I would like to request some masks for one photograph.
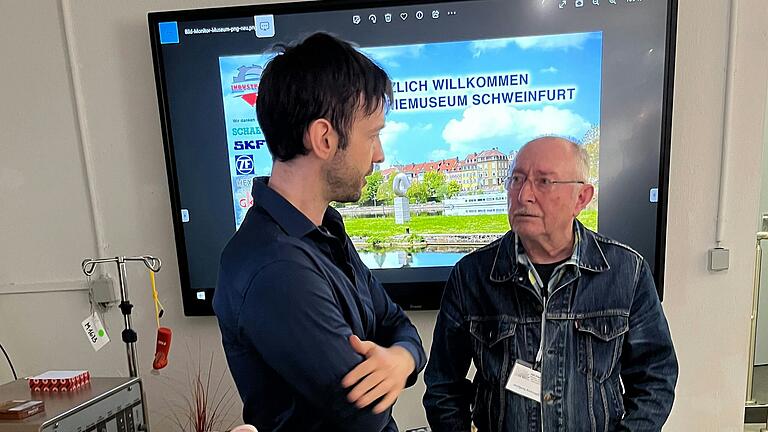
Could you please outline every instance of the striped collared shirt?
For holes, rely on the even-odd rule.
[[[548,283],[546,290],[542,290],[543,284],[533,264],[530,260],[518,235],[515,232],[515,241],[516,259],[518,264],[524,266],[528,271],[528,277],[530,282],[543,296],[545,291],[551,293],[559,281],[567,266],[572,265],[578,267],[580,255],[580,234],[574,222],[574,242],[573,251],[569,259],[556,267]]]

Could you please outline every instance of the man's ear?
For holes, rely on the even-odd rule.
[[[576,204],[574,217],[578,215],[591,201],[594,195],[594,186],[590,184],[581,185],[578,195]]]
[[[314,120],[310,123],[305,133],[304,140],[304,144],[310,153],[314,153],[317,157],[324,160],[328,160],[332,158],[337,150],[338,142],[338,135],[329,121],[323,118]]]

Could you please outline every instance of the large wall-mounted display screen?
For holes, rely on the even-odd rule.
[[[661,292],[664,243],[674,25],[673,0],[468,0],[448,2],[308,2],[151,13],[149,19],[185,310],[188,315],[211,314],[210,302],[216,280],[220,251],[239,226],[252,203],[251,188],[254,177],[269,175],[272,163],[255,111],[259,80],[275,44],[293,42],[317,31],[326,31],[352,42],[390,74],[394,92],[382,137],[386,160],[369,176],[357,203],[332,203],[344,217],[346,228],[361,257],[404,308],[433,308],[438,305],[443,282],[458,258],[508,232],[504,183],[509,165],[522,145],[535,137],[551,134],[568,137],[584,146],[591,157],[590,178],[598,193],[579,219],[587,226],[627,244],[642,253],[652,266]],[[398,199],[396,180],[408,186],[405,196]]]

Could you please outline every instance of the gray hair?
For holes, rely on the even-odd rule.
[[[531,140],[526,143],[519,149],[518,154],[529,145],[537,141],[545,139],[553,139],[566,142],[570,145],[576,156],[576,167],[579,174],[579,181],[589,182],[590,161],[590,157],[586,149],[583,145],[578,144],[575,140],[557,135],[544,135]],[[515,163],[511,163],[508,171],[511,173]]]
[[[573,147],[573,149],[576,153],[577,157],[578,169],[580,176],[581,181],[589,182],[590,166],[590,157],[585,147],[574,142],[569,140]]]

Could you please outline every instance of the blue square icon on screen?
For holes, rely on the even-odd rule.
[[[254,16],[255,30],[257,38],[269,38],[275,36],[274,19],[273,15],[258,15]]]
[[[159,30],[160,42],[162,44],[174,44],[179,43],[178,25],[177,22],[160,22],[158,25]]]

